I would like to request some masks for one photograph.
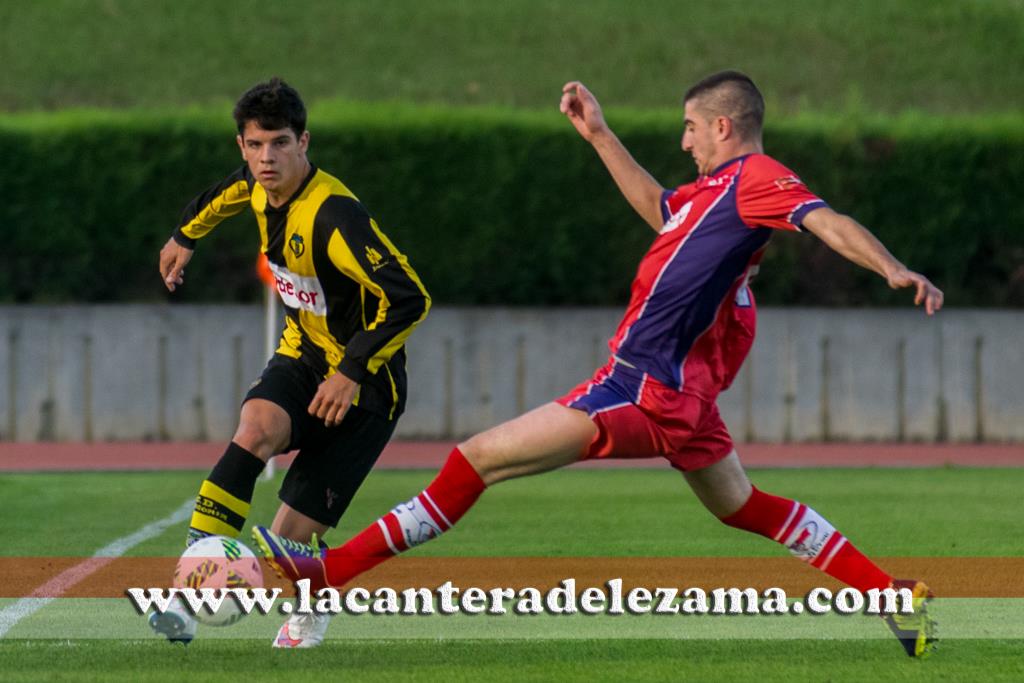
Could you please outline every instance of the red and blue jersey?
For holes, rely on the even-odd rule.
[[[661,203],[664,226],[641,262],[631,288],[631,301],[609,346],[617,365],[639,381],[633,401],[643,407],[645,387],[652,379],[664,389],[692,394],[711,401],[732,382],[752,344],[755,330],[755,304],[748,285],[774,229],[799,230],[806,213],[826,205],[796,175],[775,160],[763,154],[750,154],[731,160],[695,182],[664,192]]]

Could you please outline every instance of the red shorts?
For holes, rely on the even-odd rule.
[[[614,361],[555,402],[562,405],[587,412],[598,428],[598,433],[580,459],[665,457],[675,469],[682,471],[697,470],[714,464],[733,452],[733,442],[714,402],[666,387],[641,371]]]

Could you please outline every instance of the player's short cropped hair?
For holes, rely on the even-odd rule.
[[[763,97],[751,78],[738,71],[729,70],[716,73],[706,77],[691,87],[684,96],[684,104],[692,100],[696,100],[696,106],[706,114],[713,116],[726,116],[731,119],[738,134],[744,140],[759,139],[763,125],[765,106]]]
[[[239,134],[243,134],[246,124],[250,121],[255,121],[259,127],[265,130],[277,130],[288,128],[294,131],[297,138],[306,130],[307,114],[305,106],[297,91],[277,77],[270,80],[256,84],[243,94],[234,107],[233,114]]]

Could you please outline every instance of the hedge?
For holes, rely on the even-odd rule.
[[[311,111],[311,160],[347,182],[417,269],[439,304],[620,305],[626,300],[635,265],[654,235],[630,210],[591,149],[558,114],[489,109],[336,104]],[[181,208],[194,194],[240,165],[227,103],[221,109],[170,113],[82,111],[0,116],[4,197],[0,207],[5,262],[0,270],[0,302],[151,301],[167,297],[156,273],[156,254],[177,222]],[[809,117],[769,122],[765,137],[767,151],[800,174],[814,192],[871,228],[898,256],[945,288],[949,305],[1023,306],[1024,286],[1024,122],[1010,118],[944,120],[908,114],[897,119],[838,120]],[[890,292],[879,278],[848,265],[809,234],[777,234],[755,287],[761,303],[815,305],[906,304],[907,294]],[[230,220],[201,242],[184,287],[170,299],[185,301],[250,301],[261,296],[252,274],[257,241],[254,219],[248,215]],[[638,160],[667,186],[693,179],[693,162],[679,150],[680,113],[612,110],[606,116]]]

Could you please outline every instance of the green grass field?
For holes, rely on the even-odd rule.
[[[1019,0],[789,0],[783,3],[724,0],[714,3],[679,3],[672,0],[593,0],[583,3],[554,0],[392,2],[309,0],[299,7],[263,0],[238,5],[197,0],[1,0],[0,5],[0,60],[5,68],[0,87],[0,110],[52,109],[70,106],[162,106],[232,101],[250,83],[276,73],[286,77],[313,101],[329,99],[553,107],[563,81],[582,78],[610,103],[626,106],[672,108],[691,81],[718,68],[746,69],[761,85],[774,112],[872,110],[890,113],[911,109],[939,113],[1011,112],[1024,107],[1024,4]]]
[[[124,599],[63,598],[17,623],[0,643],[2,680],[179,680],[194,676],[209,680],[278,680],[285,676],[336,675],[367,680],[473,680],[706,680],[1019,680],[1024,677],[1022,600],[940,599],[934,604],[943,637],[942,648],[926,662],[907,659],[883,626],[867,617],[587,617],[358,617],[338,616],[325,646],[310,652],[273,652],[268,645],[281,616],[250,617],[231,629],[209,631],[185,650],[156,640]],[[507,483],[490,491],[454,531],[414,551],[421,556],[563,556],[567,557],[692,556],[781,556],[785,552],[769,541],[721,526],[700,508],[678,475],[668,470],[572,470]],[[800,499],[821,511],[868,553],[877,556],[1019,556],[1019,520],[1014,516],[1024,469],[941,469],[758,470],[751,477],[764,489]],[[191,496],[202,472],[6,474],[0,476],[0,496],[15,514],[5,521],[4,556],[83,556],[169,513]],[[379,471],[371,475],[333,539],[340,541],[422,487],[433,473],[424,471]],[[128,551],[135,556],[177,555],[182,544],[183,523]],[[257,489],[252,521],[269,521],[275,507],[274,484],[264,482]],[[0,599],[0,611],[15,600]]]

